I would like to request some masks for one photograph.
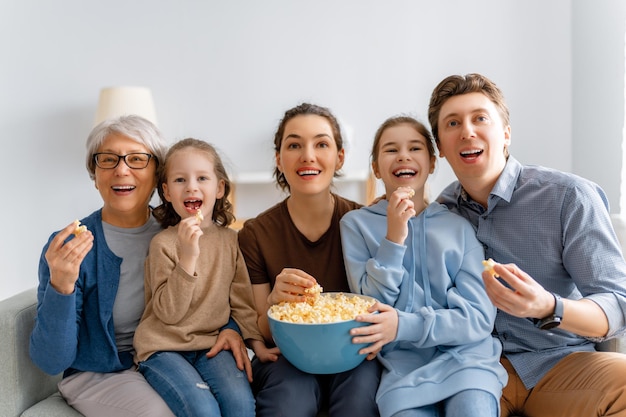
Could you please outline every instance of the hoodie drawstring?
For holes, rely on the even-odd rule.
[[[422,225],[420,233],[421,235],[420,254],[420,258],[422,281],[422,285],[425,299],[423,304],[427,307],[431,307],[431,292],[430,283],[428,277],[426,246],[426,213],[422,213]]]

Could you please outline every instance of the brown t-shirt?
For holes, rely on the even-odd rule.
[[[270,283],[270,289],[274,286],[276,276],[285,268],[297,268],[313,276],[326,292],[334,292],[338,291],[349,292],[342,252],[339,223],[342,216],[347,212],[362,207],[357,203],[335,195],[335,208],[329,229],[315,242],[310,241],[297,229],[288,213],[286,199],[250,220],[246,221],[239,233],[239,245],[244,257],[252,284]]]

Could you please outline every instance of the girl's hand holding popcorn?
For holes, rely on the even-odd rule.
[[[199,239],[203,234],[203,233],[200,227],[200,221],[197,216],[192,216],[181,220],[178,225],[178,239],[180,246],[179,262],[181,267],[190,275],[194,275],[195,271],[196,262],[200,254]]]
[[[415,205],[411,198],[415,195],[415,191],[409,187],[398,187],[389,197],[389,201],[387,209],[387,233],[386,238],[390,241],[399,244],[403,244],[408,234],[408,222],[410,218],[416,215]]]

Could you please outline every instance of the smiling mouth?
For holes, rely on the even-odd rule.
[[[129,185],[127,186],[113,186],[111,187],[113,191],[120,192],[125,192],[132,191],[137,187]]]
[[[188,200],[184,202],[184,206],[188,209],[189,209],[193,211],[198,211],[202,205],[202,200]]]
[[[301,171],[297,171],[298,175],[303,177],[306,176],[311,176],[318,175],[322,172],[319,170],[303,170]]]
[[[412,177],[416,175],[416,171],[409,169],[400,169],[393,172],[393,175],[399,178],[405,178]]]
[[[481,155],[484,151],[479,149],[474,150],[464,151],[460,153],[461,158],[470,159],[476,158]]]

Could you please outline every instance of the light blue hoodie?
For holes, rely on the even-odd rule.
[[[464,390],[477,389],[489,392],[499,401],[502,389],[506,384],[508,375],[500,363],[501,343],[491,336],[496,310],[485,292],[482,276],[484,252],[470,223],[438,203],[432,203],[417,216],[408,220],[409,233],[404,246],[386,240],[388,200],[382,200],[375,205],[348,212],[340,222],[343,250],[349,284],[353,292],[371,296],[397,309],[399,320],[396,339],[384,346],[378,357],[385,368],[377,394],[377,402],[382,416],[389,416],[401,411],[436,403]]]

